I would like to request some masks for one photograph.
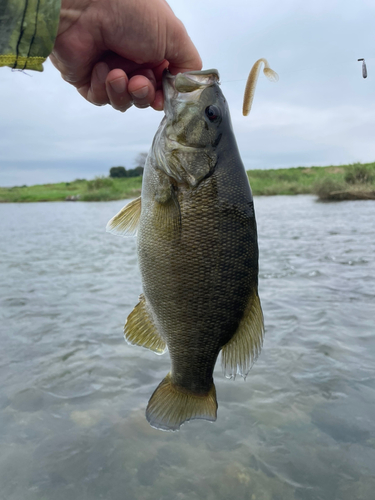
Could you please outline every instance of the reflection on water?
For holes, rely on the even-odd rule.
[[[177,434],[152,430],[143,414],[149,397],[169,369],[168,355],[160,357],[141,348],[126,346],[122,334],[123,323],[141,291],[134,238],[117,238],[104,232],[106,221],[120,209],[124,202],[94,203],[59,203],[0,205],[1,256],[0,309],[1,340],[0,363],[0,498],[10,500],[80,499],[133,500],[217,500],[233,498],[248,500],[372,500],[375,487],[375,202],[368,201],[319,204],[310,196],[259,198],[255,199],[260,240],[260,292],[266,321],[266,336],[263,352],[245,381],[224,379],[219,364],[214,373],[219,406],[217,423],[195,421],[185,424]]]

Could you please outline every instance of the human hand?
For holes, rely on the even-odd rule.
[[[181,72],[202,69],[202,63],[199,55],[181,22],[176,17],[165,0],[62,0],[59,28],[54,47],[50,57],[52,62],[61,73],[63,79],[75,86],[81,95],[93,104],[100,105],[110,104],[116,109],[124,112],[133,104],[140,108],[151,106],[158,111],[163,109],[164,101],[161,85],[162,72],[167,66],[173,75]]]

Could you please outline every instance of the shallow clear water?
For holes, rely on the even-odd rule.
[[[217,423],[195,421],[185,424],[178,433],[167,433],[151,428],[143,417],[148,398],[169,369],[169,358],[126,345],[122,333],[123,324],[141,291],[134,238],[118,238],[104,232],[105,224],[125,202],[93,203],[0,204],[0,344],[0,498],[10,500],[78,499],[83,500],[218,500],[232,498],[248,500],[369,500],[375,497],[375,202],[367,201],[320,204],[308,196],[259,198],[255,200],[260,242],[260,292],[267,327],[263,352],[245,382],[239,377],[235,381],[224,379],[219,364],[214,372],[219,406]]]

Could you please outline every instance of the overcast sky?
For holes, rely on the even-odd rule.
[[[356,161],[375,162],[375,0],[315,0],[309,3],[298,0],[265,0],[256,2],[249,0],[170,0],[170,6],[185,25],[203,60],[204,69],[217,68],[220,72],[223,92],[229,103],[235,133],[246,168],[272,168],[352,163]],[[108,107],[96,107],[86,102],[73,87],[63,81],[51,63],[47,62],[43,73],[29,71],[27,75],[0,67],[0,186],[55,182],[106,175],[111,166],[120,165],[131,168],[137,153],[148,150],[162,116],[158,111],[132,109],[123,114]],[[261,57],[265,57],[280,78],[278,83],[271,83],[261,74],[259,79],[251,114],[244,118],[241,111],[244,87],[251,65]],[[356,60],[363,57],[367,60],[368,79],[361,78],[361,63]]]

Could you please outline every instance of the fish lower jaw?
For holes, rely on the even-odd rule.
[[[190,146],[183,144],[176,139],[168,137],[166,137],[165,144],[167,150],[170,151],[178,150],[183,151],[187,151],[191,152],[196,150],[200,150],[205,148],[205,146]]]

